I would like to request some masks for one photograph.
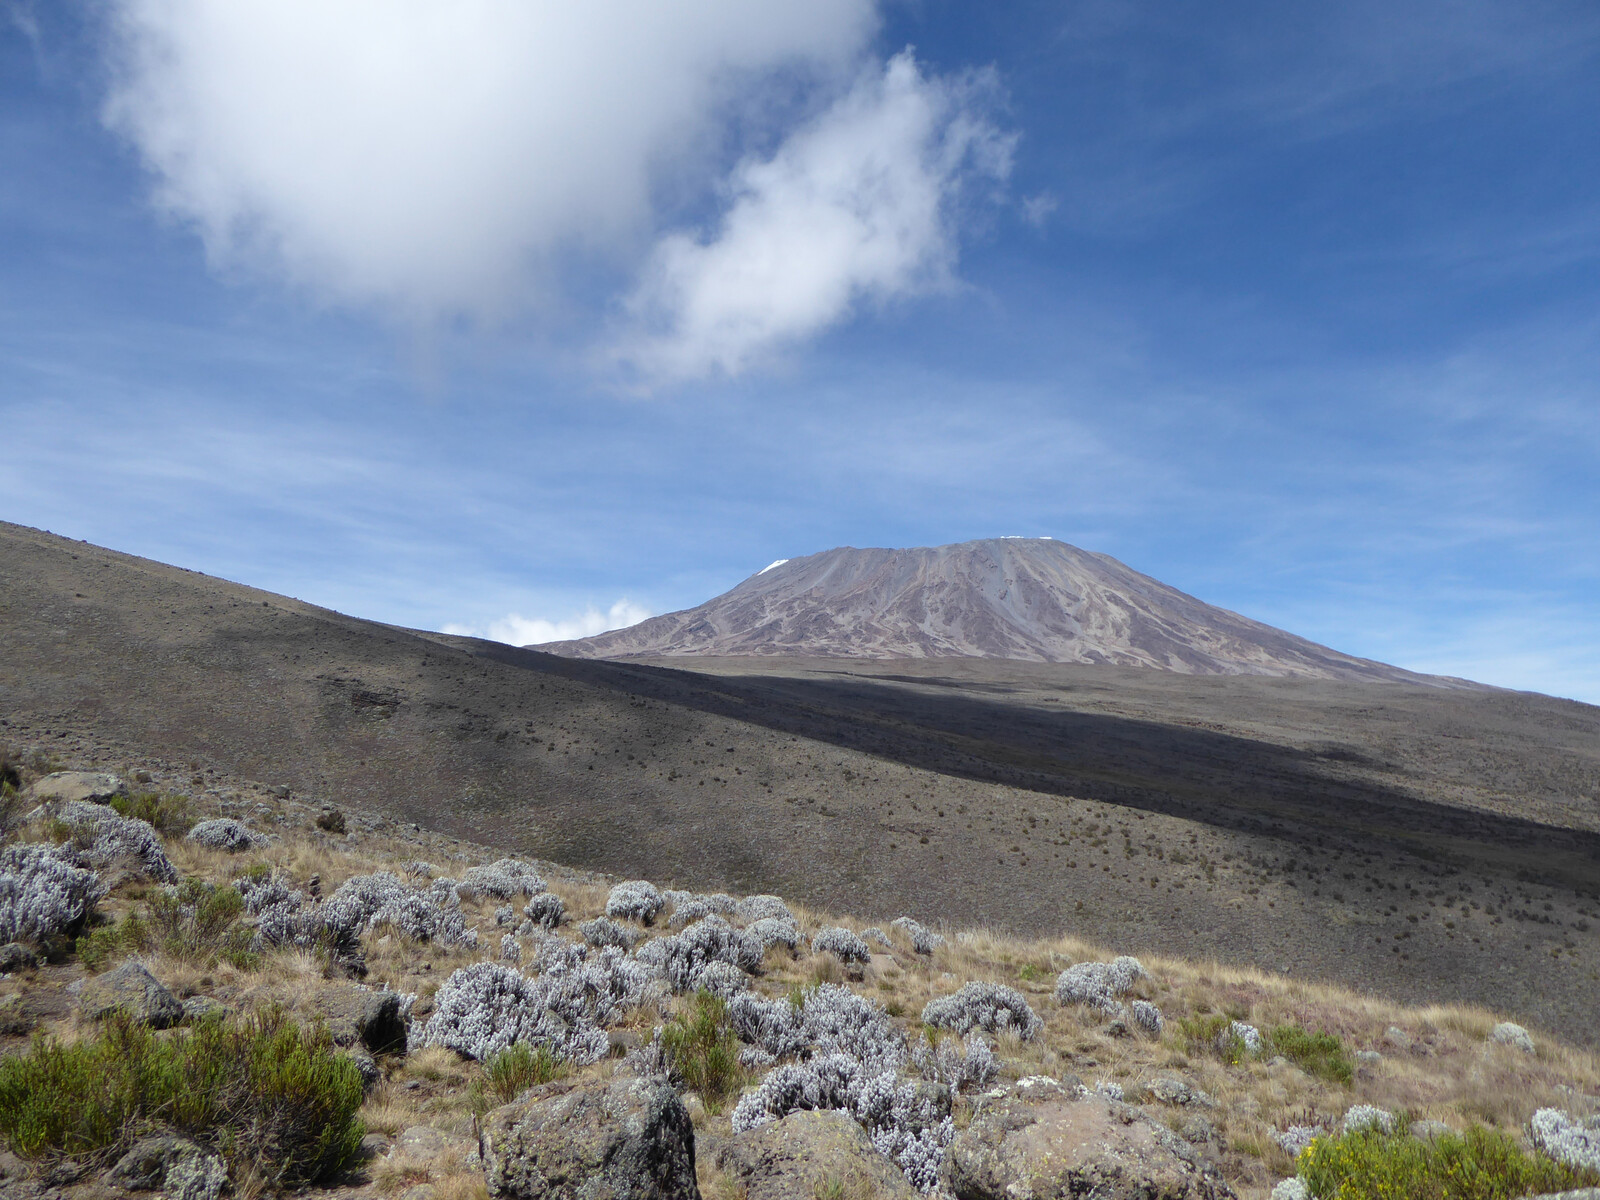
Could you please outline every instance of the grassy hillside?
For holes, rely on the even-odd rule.
[[[797,951],[770,947],[748,986],[776,999],[832,982],[872,999],[909,1040],[924,1036],[924,1007],[976,980],[1015,988],[1043,1022],[1039,1035],[1024,1039],[1015,1030],[989,1037],[1002,1081],[1038,1075],[1117,1087],[1179,1133],[1245,1196],[1262,1196],[1295,1165],[1277,1138],[1294,1125],[1330,1132],[1353,1105],[1374,1105],[1408,1120],[1504,1130],[1518,1140],[1534,1111],[1548,1105],[1583,1114],[1600,1107],[1600,1060],[1561,1029],[1534,1029],[1532,1053],[1488,1039],[1503,1014],[1465,1005],[1412,1006],[1324,983],[1153,953],[1134,940],[1098,945],[1074,936],[1028,938],[981,926],[935,921],[943,944],[920,954],[891,909],[833,910],[789,902],[804,937]],[[94,1033],[75,1013],[74,988],[134,955],[179,998],[204,995],[240,1015],[273,1008],[314,1023],[319,995],[348,973],[327,952],[242,944],[229,931],[251,929],[251,919],[223,905],[210,925],[196,917],[193,900],[266,877],[329,897],[348,879],[386,869],[426,887],[420,860],[456,880],[504,849],[415,828],[379,810],[346,804],[338,819],[270,784],[212,772],[199,789],[189,766],[151,760],[65,762],[34,746],[9,758],[22,784],[56,766],[125,769],[148,798],[118,803],[155,821],[191,908],[181,919],[149,879],[127,879],[102,900],[92,921],[42,966],[0,979],[3,1056],[27,1054],[31,1034],[77,1043]],[[606,1072],[609,1058],[585,1067],[530,1059],[475,1062],[437,1046],[378,1057],[379,1079],[358,1110],[367,1129],[401,1148],[324,1184],[396,1193],[424,1181],[455,1200],[483,1194],[483,1179],[469,1159],[474,1118],[539,1075]],[[416,940],[398,924],[375,927],[360,939],[366,984],[416,996],[414,1033],[453,972],[476,961],[500,958],[508,935],[531,975],[556,940],[578,942],[578,926],[604,913],[612,878],[542,861],[536,865],[565,914],[552,932],[517,927],[503,898],[466,895],[459,910],[477,948]],[[713,1163],[716,1145],[730,1136],[732,1101],[762,1074],[731,1059],[706,1075],[704,1046],[693,1051],[694,997],[664,994],[624,1012],[608,1034],[616,1052],[646,1045],[661,1026],[679,1029],[701,1094],[691,1096],[703,1191],[713,1198],[735,1194]],[[1155,1034],[1088,1005],[1057,1002],[1056,975],[1073,964],[1137,953],[1147,973],[1125,997],[1159,1007],[1165,1025]],[[235,853],[198,846],[183,835],[194,820],[226,815],[262,836],[257,846]],[[860,934],[875,925],[885,932],[865,963],[809,950],[808,938],[833,925]],[[1259,1029],[1265,1043],[1257,1053],[1219,1035],[1238,1020]],[[58,820],[40,818],[13,831],[23,841],[67,836]],[[669,910],[636,934],[647,941],[673,936]],[[957,1097],[958,1128],[979,1099]],[[440,1139],[422,1147],[416,1127],[435,1129]],[[271,1181],[237,1180],[247,1192]]]

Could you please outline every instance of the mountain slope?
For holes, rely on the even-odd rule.
[[[540,650],[575,657],[787,655],[812,657],[911,658],[964,657],[1148,667],[1188,674],[1237,674],[1351,680],[1394,680],[1459,684],[1347,655],[1211,605],[1132,570],[1117,560],[1050,539],[997,538],[937,547],[894,550],[842,548],[777,563],[702,606],[582,640],[545,644]]]

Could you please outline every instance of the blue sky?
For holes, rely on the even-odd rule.
[[[1001,534],[1049,534],[1117,558],[1208,600],[1356,654],[1600,704],[1600,9],[1583,2],[961,4],[835,0],[786,10],[745,0],[637,3],[124,0],[65,5],[6,0],[0,36],[0,516],[392,622],[502,634],[573,633],[701,602],[773,560],[842,545],[927,545]]]

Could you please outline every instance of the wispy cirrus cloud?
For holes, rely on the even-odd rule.
[[[731,203],[708,239],[677,232],[660,241],[627,307],[644,332],[626,338],[619,356],[650,377],[682,378],[718,373],[729,375],[846,317],[857,306],[948,286],[956,257],[961,194],[973,184],[1001,184],[1009,174],[1014,141],[981,111],[993,79],[943,80],[926,76],[908,50],[869,72],[815,121],[792,134],[773,155],[742,161],[730,179]]]

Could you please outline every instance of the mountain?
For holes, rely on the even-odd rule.
[[[1249,675],[1354,680],[1386,680],[1472,686],[1353,657],[1205,603],[1108,557],[1047,538],[1000,538],[913,549],[839,548],[774,564],[703,605],[593,637],[541,645],[543,651],[584,658],[768,655],[880,659],[958,657],[1145,667],[1196,675]]]

